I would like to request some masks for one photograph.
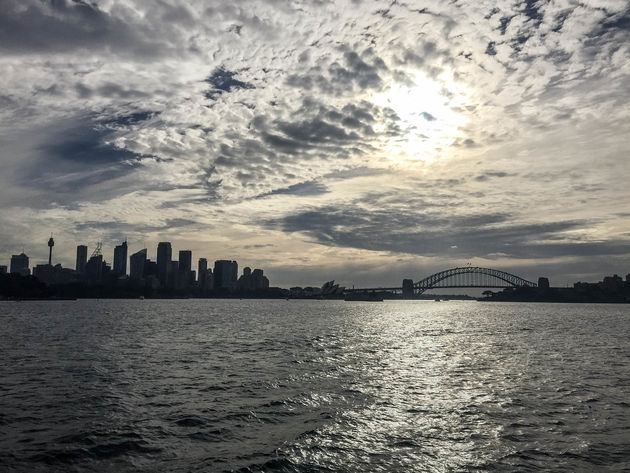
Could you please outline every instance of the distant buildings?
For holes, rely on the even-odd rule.
[[[127,241],[125,240],[122,244],[115,247],[114,249],[113,272],[117,275],[126,275],[127,271],[127,253],[128,255]]]
[[[161,293],[178,293],[182,295],[211,295],[215,292],[222,295],[238,292],[245,293],[269,289],[269,281],[261,269],[244,268],[242,277],[238,278],[238,263],[233,260],[215,260],[214,271],[208,267],[208,258],[199,258],[196,271],[192,268],[193,255],[191,250],[178,250],[178,260],[171,259],[173,250],[170,242],[158,242],[156,262],[149,260],[146,247],[128,256],[129,247],[126,241],[114,247],[113,268],[108,265],[102,254],[102,244],[99,242],[89,258],[87,245],[77,245],[75,269],[62,268],[60,264],[52,265],[51,251],[54,244],[51,237],[48,243],[49,249],[49,264],[37,264],[33,270],[33,275],[47,285],[60,285],[78,283],[83,293],[96,294],[107,294],[112,293],[128,295],[138,291],[145,291]],[[10,272],[25,276],[30,274],[28,255],[22,253],[11,257]],[[0,266],[0,273],[7,273],[7,266]],[[129,276],[127,276],[127,264],[129,264]]]
[[[0,265],[0,274],[6,274],[7,272],[7,266],[5,265]]]
[[[29,262],[29,257],[25,253],[21,253],[18,255],[12,255],[10,262],[10,273],[19,274],[23,276],[27,276],[30,275]]]

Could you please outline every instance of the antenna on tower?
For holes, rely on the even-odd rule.
[[[103,255],[102,254],[102,242],[97,242],[97,245],[92,254],[91,257],[95,257]]]

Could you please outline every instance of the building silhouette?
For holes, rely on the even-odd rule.
[[[0,274],[7,274],[8,270],[7,266],[5,265],[0,265]]]
[[[127,256],[128,252],[127,241],[125,240],[122,244],[115,247],[114,249],[113,272],[118,275],[126,275],[127,271]]]
[[[88,247],[85,245],[77,245],[76,264],[75,268],[78,273],[83,274],[85,273],[85,268],[87,261],[87,257]]]
[[[30,275],[29,262],[29,257],[23,252],[18,255],[12,255],[10,262],[10,273],[19,274],[23,276],[27,276]]]
[[[236,261],[224,260],[216,260],[214,266],[214,275],[213,288],[218,289],[235,288],[237,281],[238,265]]]
[[[135,253],[130,256],[130,279],[142,280],[145,276],[145,266],[147,259],[147,249],[145,248]]]
[[[52,234],[50,238],[48,241],[49,252],[48,265],[51,266],[52,266],[52,251],[54,244],[54,240],[52,236]]]
[[[162,286],[163,287],[167,287],[169,274],[171,272],[172,250],[170,242],[159,242],[157,250],[157,276]]]
[[[197,280],[199,287],[203,289],[206,287],[207,271],[207,259],[205,258],[200,258],[198,261],[198,267]]]
[[[194,271],[192,271],[192,254],[191,250],[180,250],[178,257],[179,266],[178,275],[178,288],[187,288],[191,287],[194,282]]]
[[[103,260],[102,254],[97,254],[90,257],[85,266],[85,275],[88,280],[93,281],[100,281],[102,278],[105,271],[104,271],[106,264]]]
[[[267,289],[269,286],[269,280],[265,277],[262,269],[255,269],[252,271],[250,267],[245,267],[243,270],[243,275],[239,278],[238,283],[239,289],[243,290],[252,291],[262,289]]]
[[[40,281],[46,284],[50,284],[54,282],[54,267],[50,264],[37,264],[33,269],[33,275]]]

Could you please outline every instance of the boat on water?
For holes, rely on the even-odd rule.
[[[378,302],[383,302],[383,297],[373,292],[368,293],[364,292],[353,292],[345,295],[344,301],[355,301]]]

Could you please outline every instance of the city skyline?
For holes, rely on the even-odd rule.
[[[255,262],[279,286],[315,284],[330,280],[365,286],[389,285],[466,264],[505,269],[532,279],[544,274],[558,285],[623,271],[630,266],[629,117],[630,81],[630,6],[625,1],[472,3],[356,1],[268,3],[257,2],[164,1],[150,7],[141,1],[49,2],[9,0],[0,16],[0,62],[5,72],[2,77],[0,143],[3,171],[0,177],[0,258],[4,263],[24,248],[34,264],[48,260],[46,241],[54,233],[53,259],[72,268],[77,244],[114,246],[127,238],[130,254],[166,241],[208,258]]]

